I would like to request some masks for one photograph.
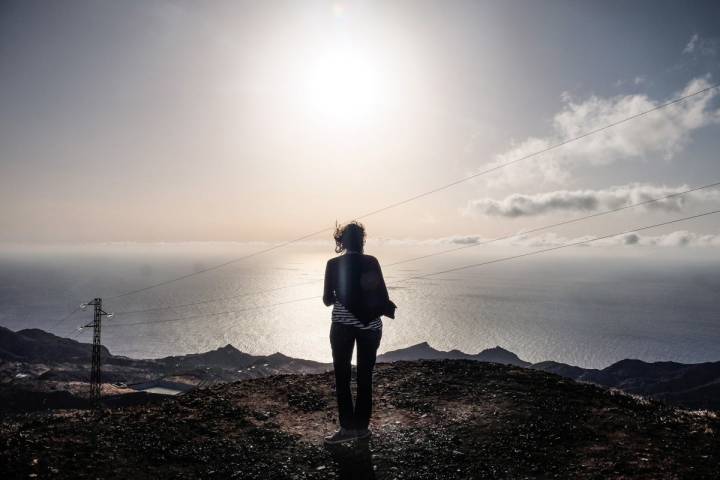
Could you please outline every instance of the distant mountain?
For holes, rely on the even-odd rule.
[[[451,359],[463,359],[513,365],[524,367],[530,366],[530,363],[522,360],[515,354],[498,346],[493,348],[484,350],[476,354],[470,354],[457,350],[443,351],[437,350],[429,345],[426,341],[409,347],[384,353],[378,356],[377,361],[384,362],[426,360]]]
[[[137,367],[139,363],[146,368],[150,365],[162,370],[171,369],[182,369],[215,368],[235,371],[249,369],[255,369],[277,373],[298,373],[322,371],[329,369],[330,364],[294,358],[278,353],[267,355],[253,355],[239,351],[234,346],[229,345],[203,353],[172,356],[150,360],[134,359],[112,354],[104,345],[100,353],[104,364],[131,364]],[[39,329],[27,329],[14,332],[0,325],[0,360],[33,363],[89,363],[92,345],[57,336]]]
[[[182,363],[185,367],[203,367],[207,366],[238,369],[241,368],[246,368],[254,363],[256,359],[254,356],[240,351],[229,344],[223,347],[214,350],[202,353],[165,357],[158,360],[163,363],[170,364]]]
[[[673,362],[646,362],[634,359],[626,359],[602,369],[587,369],[555,362],[543,362],[532,365],[531,368],[557,374],[572,379],[620,389],[626,392],[648,396],[691,408],[702,409],[720,409],[720,362],[710,362],[695,364],[685,364]]]
[[[575,366],[573,366],[562,363],[551,361],[544,361],[532,365],[532,368],[550,373],[553,373],[565,377],[575,379],[580,381],[584,381],[584,375],[590,375],[590,372],[599,372],[599,370],[585,369]]]
[[[720,362],[685,364],[673,362],[647,362],[631,359],[620,361],[603,369],[587,369],[558,362],[548,361],[532,364],[521,359],[515,354],[498,346],[475,354],[466,353],[458,350],[440,351],[424,342],[409,347],[388,352],[377,356],[378,363],[425,360],[468,360],[511,365],[539,370],[575,380],[621,389],[626,392],[648,396],[686,407],[705,409],[720,409]],[[289,357],[280,353],[268,355],[253,355],[239,351],[230,344],[212,351],[150,360],[142,360],[112,355],[104,346],[102,352],[104,367],[103,377],[106,382],[127,384],[163,380],[185,382],[192,386],[203,385],[288,373],[319,373],[332,369],[331,364]],[[42,382],[87,382],[91,345],[64,338],[36,329],[28,329],[15,332],[0,326],[0,381],[24,388],[41,389]]]
[[[223,347],[204,353],[165,357],[155,361],[169,367],[198,368],[208,367],[235,370],[255,370],[259,372],[268,372],[268,374],[281,373],[316,373],[328,370],[332,366],[330,364],[289,357],[280,353],[276,353],[269,355],[252,355],[240,351],[233,346],[229,344]]]
[[[71,339],[63,338],[39,329],[26,329],[15,332],[4,327],[0,326],[0,359],[13,361],[36,362],[86,362],[91,354],[92,348],[90,344],[81,343]],[[103,346],[101,356],[110,357],[110,352]]]
[[[682,406],[699,409],[720,409],[720,362],[713,362],[694,364],[685,364],[673,362],[655,362],[651,363],[633,359],[622,360],[603,369],[589,369],[552,361],[546,361],[532,364],[521,359],[513,353],[498,346],[475,354],[464,353],[458,350],[440,351],[423,342],[406,348],[392,351],[378,356],[378,362],[410,361],[423,360],[463,359],[520,366],[555,374],[578,381],[591,383],[619,389],[629,393],[648,396]]]
[[[136,359],[112,354],[106,347],[102,348],[102,377],[107,396],[116,394],[124,398],[136,391],[148,391],[167,390],[167,385],[174,385],[170,390],[181,391],[214,384],[281,374],[318,373],[330,370],[332,366],[328,364],[289,357],[280,353],[268,355],[253,355],[240,351],[230,344],[220,348],[203,353],[173,356],[156,359]],[[47,408],[63,408],[73,402],[55,391],[68,391],[81,397],[87,395],[92,345],[61,337],[36,329],[13,331],[0,326],[0,382],[4,387],[5,399],[16,398],[22,401],[0,401],[0,410],[42,407]],[[154,400],[151,394],[147,399]]]

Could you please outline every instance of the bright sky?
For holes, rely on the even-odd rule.
[[[720,81],[720,3],[660,1],[371,2],[275,1],[250,2],[70,1],[3,1],[0,9],[0,242],[248,240],[286,240],[346,220],[652,107]],[[479,238],[513,232],[720,180],[720,90],[716,90],[598,136],[366,219],[370,235],[386,238]],[[571,237],[603,233],[720,208],[720,192],[705,191],[655,209],[642,209],[568,228],[556,234]],[[720,245],[720,214],[710,218],[654,232],[654,243]]]

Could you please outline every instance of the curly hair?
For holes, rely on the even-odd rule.
[[[336,244],[335,249],[335,253],[341,253],[346,250],[362,252],[365,242],[366,235],[365,228],[362,224],[356,221],[353,221],[345,225],[340,225],[336,224],[336,228],[333,236]]]

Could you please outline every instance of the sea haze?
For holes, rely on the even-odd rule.
[[[553,360],[588,367],[603,367],[625,358],[695,362],[720,360],[720,254],[713,248],[609,247],[579,248],[464,270],[427,279],[402,282],[403,278],[529,251],[517,248],[479,247],[384,269],[391,296],[398,306],[396,319],[386,319],[380,353],[425,341],[439,349],[459,349],[471,353],[499,344],[531,362]],[[104,323],[103,340],[113,353],[137,357],[154,357],[210,350],[229,343],[251,354],[266,354],[278,351],[291,356],[323,361],[329,361],[328,329],[330,313],[319,298],[273,306],[268,305],[321,295],[325,260],[333,255],[330,245],[320,242],[275,251],[145,292],[112,300],[113,295],[203,269],[269,246],[265,244],[216,243],[148,244],[103,244],[51,246],[3,246],[0,255],[0,324],[13,329],[36,327],[90,342],[90,330],[76,332],[77,327],[92,320],[92,312],[78,312],[62,323],[57,323],[82,301],[98,296],[105,298],[105,310],[118,313]],[[414,246],[370,243],[367,250],[386,264],[453,246]],[[192,303],[217,298],[218,302],[131,314],[121,312]],[[257,295],[250,293],[297,284],[302,285]]]

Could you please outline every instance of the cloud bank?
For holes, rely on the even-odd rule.
[[[534,216],[563,212],[594,212],[614,209],[678,193],[690,189],[687,185],[671,187],[635,183],[596,190],[560,190],[530,195],[524,194],[513,194],[499,200],[488,198],[471,200],[463,211],[467,214],[474,214],[512,218]],[[664,211],[679,211],[688,201],[720,199],[720,192],[712,190],[710,191],[698,191],[645,205],[642,209]]]
[[[720,234],[701,234],[685,230],[680,230],[669,233],[655,236],[631,233],[592,242],[585,245],[598,247],[619,246],[673,247],[720,247]],[[542,248],[549,248],[570,243],[585,242],[592,240],[595,236],[565,237],[554,232],[549,232],[544,234],[534,235],[526,235],[520,234],[515,237],[492,243],[493,245],[504,246]],[[464,235],[447,237],[431,240],[420,241],[421,244],[469,245],[485,243],[492,239],[477,235]]]
[[[368,243],[378,246],[464,246],[484,244],[492,241],[491,245],[505,247],[546,248],[560,246],[565,244],[591,241],[595,236],[589,235],[577,237],[567,237],[554,232],[548,232],[541,234],[520,234],[507,239],[496,241],[482,235],[456,235],[427,239],[399,239],[395,238],[375,239],[368,240]],[[629,246],[652,247],[720,247],[720,234],[702,234],[685,230],[678,230],[666,234],[656,235],[644,235],[636,233],[629,233],[577,246],[600,247],[616,247]]]

